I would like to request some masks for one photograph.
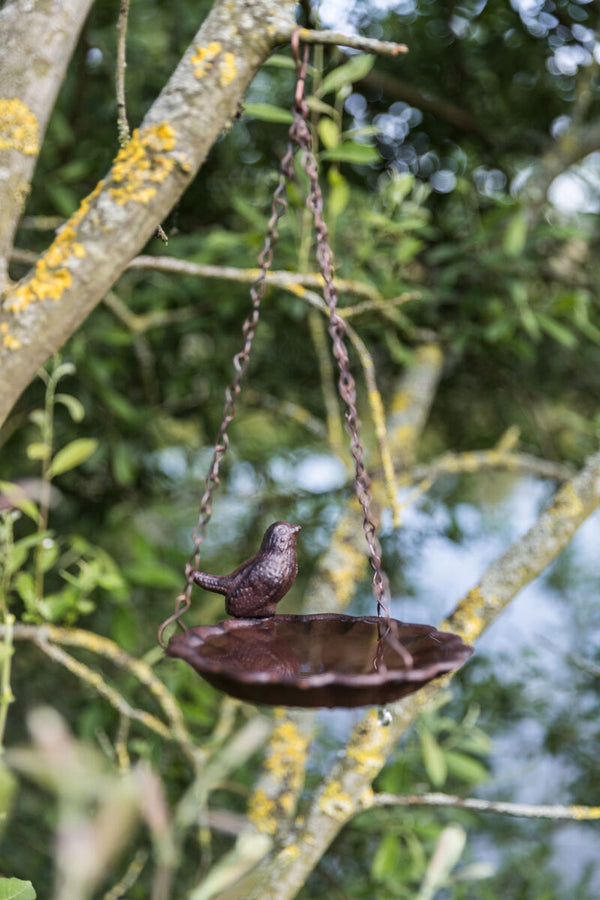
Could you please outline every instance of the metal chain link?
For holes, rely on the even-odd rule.
[[[191,572],[200,566],[200,548],[205,538],[208,524],[212,514],[213,495],[220,482],[220,466],[229,446],[228,428],[235,416],[235,402],[241,390],[241,382],[249,363],[252,346],[260,314],[260,304],[266,290],[266,276],[272,263],[273,251],[279,237],[277,227],[279,221],[287,209],[286,186],[294,174],[294,160],[296,149],[292,140],[290,128],[290,138],[285,155],[281,160],[278,184],[273,195],[271,210],[264,244],[258,258],[260,273],[249,291],[253,306],[243,325],[242,331],[244,342],[242,350],[234,356],[235,377],[226,389],[221,423],[216,438],[210,470],[205,482],[205,489],[200,502],[199,518],[192,534],[194,547],[186,566],[186,582],[183,592],[176,597],[174,613],[163,622],[158,631],[158,642],[165,648],[163,636],[166,629],[175,622],[185,628],[180,619],[190,606],[193,581]]]
[[[345,412],[346,423],[351,440],[351,452],[355,462],[355,489],[363,514],[363,528],[368,548],[370,565],[373,571],[373,585],[378,607],[378,615],[383,614],[389,621],[389,584],[382,567],[380,544],[376,534],[376,527],[370,511],[372,498],[370,479],[363,463],[364,450],[360,437],[360,425],[356,405],[356,385],[350,370],[349,358],[345,340],[346,329],[344,322],[337,312],[338,295],[334,280],[333,256],[328,237],[328,230],[323,217],[323,197],[318,178],[318,167],[312,148],[312,137],[308,123],[309,109],[304,96],[305,80],[309,47],[305,44],[301,60],[299,50],[299,39],[300,29],[296,28],[292,36],[291,43],[297,70],[297,84],[293,111],[294,121],[290,130],[290,138],[302,148],[301,165],[309,179],[310,189],[307,204],[313,214],[315,224],[316,256],[324,281],[324,297],[330,312],[329,331],[339,372],[338,389],[346,407]]]
[[[364,449],[360,437],[360,426],[356,405],[356,386],[349,367],[349,359],[345,341],[345,324],[337,312],[338,296],[334,281],[333,257],[323,216],[323,198],[319,183],[317,162],[312,151],[312,138],[308,124],[309,109],[304,97],[309,45],[304,46],[302,60],[299,54],[299,28],[296,28],[290,40],[297,70],[297,81],[293,111],[294,120],[290,128],[288,147],[280,165],[278,185],[274,193],[265,241],[259,257],[259,275],[250,290],[252,308],[243,325],[244,348],[233,358],[235,377],[226,390],[222,418],[215,443],[211,465],[201,500],[198,521],[192,533],[194,547],[186,566],[186,583],[183,591],[176,599],[174,612],[161,625],[158,631],[158,641],[164,649],[164,631],[175,622],[185,629],[180,619],[190,606],[192,587],[192,570],[199,568],[201,547],[212,512],[213,495],[220,482],[220,466],[229,446],[228,428],[235,416],[235,402],[240,392],[242,379],[248,366],[253,342],[260,315],[260,304],[266,289],[266,276],[272,262],[274,248],[278,239],[277,224],[287,208],[285,193],[287,184],[294,176],[294,159],[297,147],[302,151],[301,164],[309,179],[310,189],[307,204],[315,217],[316,255],[324,281],[324,296],[330,312],[329,330],[339,371],[339,392],[346,406],[345,417],[351,440],[351,452],[355,462],[355,490],[363,512],[363,528],[368,548],[378,612],[389,621],[389,585],[381,564],[381,549],[376,533],[376,527],[370,512],[371,496],[370,480],[363,462]]]

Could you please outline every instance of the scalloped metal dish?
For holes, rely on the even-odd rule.
[[[393,641],[381,636],[382,620],[375,617],[328,614],[308,615],[277,615],[263,619],[229,619],[212,626],[199,626],[171,637],[165,653],[170,656],[183,659],[213,686],[239,699],[257,704],[306,707],[352,707],[384,704],[401,698],[419,689],[432,679],[461,666],[474,652],[457,635],[440,631],[429,625],[403,623],[397,620],[389,620]],[[414,658],[409,668],[393,645],[398,640]]]

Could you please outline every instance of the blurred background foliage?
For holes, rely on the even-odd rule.
[[[600,161],[597,4],[558,0],[435,3],[424,0],[322,2],[299,10],[301,20],[408,44],[407,56],[374,58],[330,48],[314,50],[310,102],[338,276],[358,281],[383,302],[352,320],[372,354],[385,400],[423,343],[438,343],[444,351],[444,371],[421,444],[423,461],[445,451],[490,447],[513,425],[528,453],[577,467],[596,447],[600,417],[598,268]],[[254,712],[229,702],[156,651],[155,632],[179,589],[207,464],[248,303],[247,287],[231,281],[131,268],[24,396],[2,433],[3,604],[26,624],[80,625],[147,661],[175,694],[196,743],[218,751],[220,722],[229,715],[240,728]],[[579,644],[600,628],[591,597],[598,585],[587,558],[577,566],[564,557],[547,578],[570,644],[559,649],[566,687],[546,695],[523,687],[547,682],[548,672],[527,645],[521,666],[504,646],[493,657],[483,650],[460,677],[451,703],[428,714],[386,767],[377,786],[393,793],[437,788],[467,794],[491,779],[490,797],[502,794],[490,736],[513,758],[522,752],[520,725],[536,723],[540,736],[530,753],[555,764],[566,793],[537,799],[598,803],[598,652]],[[228,572],[256,547],[256,534],[277,517],[303,523],[299,581],[286,604],[295,610],[348,494],[346,468],[330,455],[316,318],[301,295],[269,289],[202,566]],[[592,898],[600,891],[598,862],[561,876],[555,826],[446,810],[382,810],[366,813],[345,829],[300,896],[307,897]],[[283,47],[254,79],[245,108],[164,224],[169,245],[153,240],[144,252],[220,266],[253,267],[264,236],[293,89],[289,52]],[[37,253],[107,170],[118,149],[114,84],[118,1],[98,0],[91,11],[50,122],[17,247]],[[24,714],[43,703],[53,705],[69,723],[71,737],[55,723],[58,742],[74,748],[76,739],[95,744],[104,763],[123,768],[122,750],[160,771],[167,809],[190,784],[182,749],[133,721],[128,736],[116,708],[27,641],[18,641],[5,742],[14,746],[29,741]],[[549,498],[550,483],[489,475],[446,479],[419,506],[421,517],[400,535],[384,530],[386,559],[396,591],[418,603],[413,618],[432,622],[453,604],[426,609],[422,582],[405,560],[436,541],[467,550],[477,538],[464,509],[479,510],[486,533],[504,535],[497,510],[518,490],[532,493],[536,511]],[[53,831],[75,810],[99,809],[94,792],[65,798],[65,785],[42,779],[43,746],[35,763],[14,762],[23,773],[0,855],[1,871],[34,882],[41,898],[53,879]],[[175,0],[168,3],[132,1],[128,42],[127,99],[130,124],[137,127],[212,4]],[[103,897],[130,867],[137,880],[123,897],[148,897],[152,866],[166,851],[148,814],[147,828],[129,837],[124,855],[107,851],[106,866],[87,893]],[[277,249],[275,268],[310,272],[312,240],[298,176]],[[189,830],[178,846],[177,897],[196,883],[233,840],[217,826],[199,846]],[[211,806],[242,816],[261,759],[256,752],[211,794]],[[308,775],[310,789],[355,719],[325,715]],[[118,687],[136,706],[157,714],[156,704],[128,672],[119,672]],[[429,864],[440,842],[462,863],[434,885]],[[205,595],[194,620],[210,623],[222,616],[221,598]],[[519,505],[508,517],[518,535],[524,528]],[[28,270],[22,255],[11,264],[14,279]],[[100,763],[87,761],[80,768],[82,785]],[[363,420],[370,418],[359,376]],[[443,567],[433,551],[422,565]],[[344,307],[365,298],[341,294]],[[356,609],[368,608],[367,588]]]

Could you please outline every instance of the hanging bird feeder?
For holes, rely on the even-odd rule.
[[[199,519],[193,533],[194,550],[186,568],[186,589],[176,598],[175,611],[159,628],[158,640],[168,656],[182,659],[215,687],[242,700],[260,704],[308,707],[350,707],[386,704],[416,691],[434,678],[460,667],[473,652],[457,635],[440,631],[428,625],[404,623],[390,617],[388,584],[381,562],[381,550],[370,510],[371,498],[370,481],[364,465],[357,410],[355,382],[350,371],[343,320],[338,313],[332,254],[323,215],[323,203],[304,94],[308,54],[307,44],[299,57],[299,29],[294,30],[291,43],[297,70],[297,83],[287,151],[282,160],[264,246],[259,257],[259,275],[251,290],[252,308],[243,326],[244,348],[234,357],[235,377],[226,392],[223,414],[201,503]],[[228,576],[211,575],[200,571],[200,550],[212,512],[213,494],[219,483],[220,464],[228,448],[228,428],[235,415],[235,404],[249,360],[277,235],[277,224],[286,209],[285,186],[294,178],[294,160],[297,149],[310,184],[307,205],[314,217],[318,261],[324,281],[323,293],[330,314],[329,331],[339,372],[338,390],[345,405],[345,416],[355,468],[355,491],[363,513],[363,523],[377,604],[377,616],[354,616],[337,614],[277,615],[275,606],[290,588],[297,574],[296,539],[301,527],[280,521],[268,527],[258,552]],[[234,617],[213,626],[185,627],[181,618],[190,606],[193,583],[225,596],[227,612]],[[184,629],[165,642],[165,631],[175,621]]]

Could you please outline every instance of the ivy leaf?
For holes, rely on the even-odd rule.
[[[98,440],[87,438],[81,438],[73,441],[57,452],[50,466],[50,477],[54,477],[78,466],[90,457],[96,451],[98,444]]]

